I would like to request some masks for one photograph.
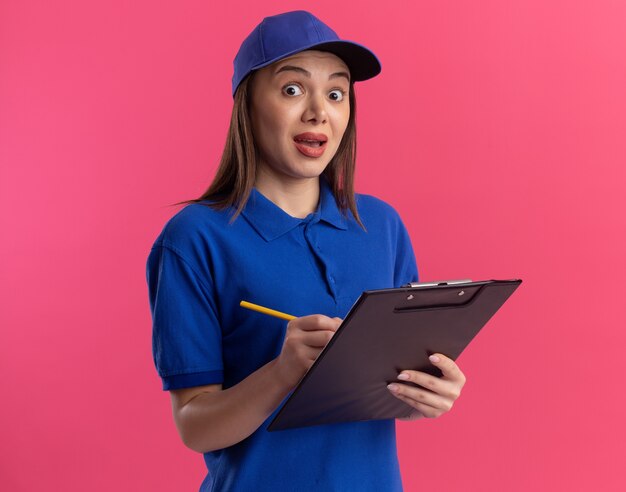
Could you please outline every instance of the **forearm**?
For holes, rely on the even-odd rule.
[[[199,393],[175,413],[176,423],[184,443],[190,448],[201,453],[224,448],[238,443],[253,433],[273,412],[291,389],[277,374],[276,361],[272,361],[261,368],[233,387],[223,390]]]

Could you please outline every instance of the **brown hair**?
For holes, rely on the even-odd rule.
[[[208,206],[220,210],[236,207],[236,211],[231,220],[235,220],[245,206],[255,182],[258,155],[253,136],[249,110],[251,82],[255,72],[245,78],[239,86],[235,94],[230,123],[225,145],[217,172],[210,186],[199,198],[186,201],[180,203],[197,203],[209,200]],[[358,223],[363,226],[357,211],[354,193],[354,181],[356,154],[356,99],[354,93],[354,83],[351,81],[349,91],[350,114],[347,126],[337,151],[322,174],[326,178],[332,189],[339,209],[345,216],[349,210]]]

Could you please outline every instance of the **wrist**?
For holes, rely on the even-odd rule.
[[[277,388],[281,390],[285,395],[294,389],[300,379],[294,380],[292,373],[281,363],[280,356],[268,363],[268,368],[271,374],[271,380],[275,383]]]

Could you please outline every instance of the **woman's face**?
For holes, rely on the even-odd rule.
[[[350,114],[349,96],[350,74],[347,65],[338,57],[330,53],[318,51],[304,51],[279,61],[256,72],[252,81],[250,110],[253,134],[260,156],[258,172],[280,181],[317,178],[324,170],[336,152],[346,129]]]

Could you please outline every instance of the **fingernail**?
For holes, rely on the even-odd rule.
[[[392,383],[387,386],[388,389],[393,392],[397,392],[399,390],[399,386],[395,384]]]
[[[400,380],[409,380],[410,376],[408,374],[404,373],[401,373],[396,377]]]
[[[432,355],[428,357],[430,361],[435,363],[440,361],[440,359],[439,357],[435,355]]]

